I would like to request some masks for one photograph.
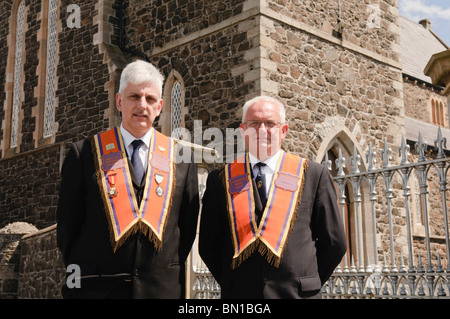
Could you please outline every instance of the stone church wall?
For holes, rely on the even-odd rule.
[[[397,143],[397,134],[402,131],[403,111],[401,72],[388,64],[378,61],[362,53],[352,51],[281,23],[268,21],[264,25],[268,40],[266,56],[273,67],[267,70],[267,78],[278,84],[278,92],[287,105],[288,122],[291,132],[287,137],[288,150],[310,157],[317,154],[327,136],[338,129],[345,129],[358,141],[361,148],[365,149],[370,141],[375,147],[387,137],[389,143]]]
[[[19,220],[31,223],[41,229],[54,224],[56,217],[56,209],[62,161],[71,143],[94,134],[105,129],[110,125],[109,112],[110,104],[108,91],[104,88],[111,76],[108,67],[104,62],[104,55],[94,43],[94,35],[99,31],[94,17],[98,12],[94,1],[84,2],[80,5],[82,24],[80,28],[70,28],[65,24],[69,14],[66,9],[73,1],[63,0],[60,7],[60,16],[63,26],[58,36],[60,62],[57,66],[57,106],[55,110],[55,122],[58,129],[55,139],[55,144],[36,148],[35,133],[37,122],[36,114],[33,110],[37,105],[34,91],[39,82],[37,71],[39,62],[37,58],[40,44],[37,39],[40,28],[41,1],[27,1],[29,26],[25,36],[24,68],[23,73],[25,78],[23,102],[20,107],[23,117],[21,133],[20,153],[13,157],[0,158],[0,227]],[[9,21],[9,15],[2,14],[1,24]],[[4,120],[5,113],[3,107],[0,110],[0,122]],[[0,69],[7,67],[0,61]],[[0,32],[7,32],[9,25]],[[7,37],[0,37],[3,42]],[[1,93],[4,98],[4,89]]]
[[[54,224],[56,219],[56,209],[58,198],[58,188],[60,176],[60,158],[62,154],[62,144],[56,144],[40,150],[32,151],[23,154],[10,159],[4,159],[0,160],[0,228],[16,221],[28,222],[41,229]]]
[[[19,278],[19,274],[22,248],[21,239],[24,235],[37,231],[37,228],[25,222],[16,222],[7,225],[0,229],[0,299],[13,299],[18,297]]]
[[[23,299],[58,299],[62,298],[61,289],[65,279],[66,270],[63,263],[61,254],[56,244],[56,225],[54,225],[42,230],[23,236],[21,240],[21,252],[18,291],[18,298]]]
[[[56,245],[56,225],[51,226],[39,231],[33,225],[23,222],[15,222],[0,229],[0,299],[57,299],[61,298],[61,288],[64,283],[66,271],[62,261],[62,257]]]

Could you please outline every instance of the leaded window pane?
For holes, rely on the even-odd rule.
[[[176,81],[173,86],[171,92],[171,136],[174,138],[179,138],[180,136],[181,120],[181,110],[182,102],[181,89],[181,85],[179,81]]]
[[[48,137],[52,135],[53,122],[54,112],[54,101],[55,79],[55,62],[56,40],[57,35],[56,33],[57,11],[57,0],[49,0],[48,21],[47,48],[46,78],[45,104],[44,119],[43,138]]]
[[[18,126],[18,120],[20,99],[21,83],[21,71],[23,50],[22,46],[23,42],[23,32],[24,16],[25,6],[23,0],[19,6],[17,15],[16,38],[15,52],[14,73],[14,79],[13,100],[11,120],[11,134],[10,147],[12,148],[17,146]]]

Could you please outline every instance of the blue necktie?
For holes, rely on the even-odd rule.
[[[143,143],[143,141],[141,140],[135,140],[131,143],[133,147],[133,152],[131,157],[131,161],[133,165],[135,173],[136,176],[139,182],[141,182],[144,174],[144,167],[142,162],[139,156],[139,149]]]
[[[265,207],[267,199],[266,189],[265,180],[265,174],[262,174],[262,167],[266,166],[266,164],[261,162],[260,162],[255,165],[258,167],[258,173],[255,180],[257,185],[258,191],[262,204],[263,207]]]

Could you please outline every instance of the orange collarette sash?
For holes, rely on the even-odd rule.
[[[137,203],[128,164],[128,160],[119,127],[116,127],[105,132],[95,135],[93,144],[98,182],[110,228],[112,246],[114,251],[121,246],[128,236],[138,231],[147,235],[157,249],[161,248],[163,235],[170,210],[175,181],[174,148],[174,143],[172,139],[167,137],[153,129],[149,151],[149,159],[145,182],[144,194],[141,202]]]
[[[308,163],[306,159],[281,151],[280,157],[277,164],[277,169],[270,186],[268,198],[259,227],[257,226],[255,216],[255,205],[253,188],[251,180],[251,168],[247,152],[245,159],[241,158],[225,166],[225,175],[227,199],[227,207],[234,248],[233,268],[237,267],[240,263],[253,253],[254,249],[258,247],[259,252],[266,257],[269,263],[278,266],[285,247],[286,241],[296,219],[297,206],[300,201],[304,183],[304,177]]]

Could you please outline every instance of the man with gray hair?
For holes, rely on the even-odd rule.
[[[285,108],[281,102],[271,97],[261,96],[248,101],[243,108],[243,117],[240,127],[248,152],[243,156],[208,175],[206,190],[202,200],[203,204],[199,240],[199,251],[203,260],[221,287],[221,297],[225,299],[232,298],[260,299],[265,298],[320,298],[321,287],[328,279],[346,251],[346,238],[341,218],[338,211],[336,193],[329,173],[324,166],[281,150],[281,144],[288,131],[288,126],[285,122]]]
[[[197,168],[195,164],[176,161],[177,153],[174,140],[161,134],[152,127],[156,117],[161,113],[163,76],[152,64],[142,61],[136,61],[127,65],[121,75],[119,91],[116,96],[116,105],[122,116],[121,125],[73,144],[63,164],[57,215],[57,240],[65,265],[71,269],[78,269],[81,274],[79,285],[65,284],[62,290],[64,298],[183,298],[185,291],[185,262],[195,237],[199,205],[197,177]]]

